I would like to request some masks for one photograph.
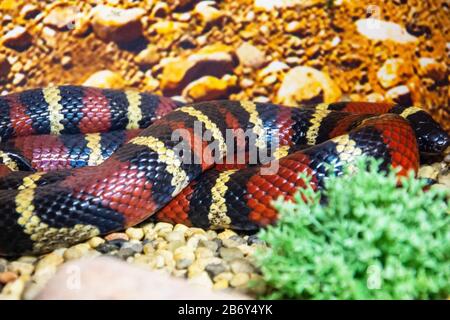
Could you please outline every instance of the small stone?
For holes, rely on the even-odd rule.
[[[244,245],[239,245],[237,248],[242,251],[244,255],[248,256],[252,256],[255,252],[257,248],[262,247],[264,247],[260,245],[256,245],[254,244],[250,246],[246,244],[242,244]]]
[[[238,77],[226,75],[220,79],[212,76],[205,76],[198,79],[192,82],[183,89],[182,95],[185,97],[190,99],[195,102],[200,101],[214,100],[226,97],[230,89],[236,86],[237,78]]]
[[[24,84],[26,80],[26,75],[22,73],[17,73],[14,75],[13,82],[12,80],[13,85],[18,86]]]
[[[233,71],[234,63],[232,53],[232,48],[224,45],[216,44],[201,49],[195,53],[185,57],[180,57],[172,60],[165,64],[163,70],[161,77],[161,87],[164,93],[171,95],[178,95],[186,85],[204,76],[213,76],[218,78]]]
[[[8,266],[8,270],[18,274],[22,276],[28,276],[32,274],[35,268],[33,264],[26,263],[17,261],[12,261]]]
[[[225,16],[224,12],[223,12],[219,10],[214,7],[215,2],[213,1],[201,1],[195,6],[194,10],[194,14],[195,14],[200,17],[201,20],[205,23],[209,25],[216,24],[218,24],[222,21]]]
[[[144,239],[147,240],[153,240],[157,238],[158,236],[157,232],[153,227],[151,228],[145,228],[145,227],[143,228],[144,232]]]
[[[173,229],[174,232],[179,232],[183,234],[187,234],[187,233],[190,228],[185,225],[181,224],[176,224]],[[189,236],[192,235],[191,233]],[[200,230],[202,230],[201,228]]]
[[[241,80],[240,83],[241,88],[245,88],[244,89],[252,87],[254,85],[254,81],[251,79],[245,78]]]
[[[72,29],[73,25],[76,20],[75,16],[76,17],[79,11],[77,7],[73,5],[58,5],[53,8],[50,11],[43,20],[44,24],[58,30],[67,30]]]
[[[265,54],[259,49],[248,42],[244,42],[236,49],[236,54],[241,64],[247,67],[250,67],[255,69],[259,68],[265,64],[266,60]]]
[[[230,285],[233,287],[243,287],[247,285],[250,279],[249,275],[246,273],[236,273],[230,281]]]
[[[419,59],[419,74],[425,77],[431,78],[432,79],[436,81],[441,81],[445,79],[446,73],[446,68],[444,64],[438,62],[435,60],[436,59],[423,57]]]
[[[167,248],[168,250],[173,252],[178,248],[186,245],[186,243],[183,239],[183,241],[179,240],[175,240],[168,243]]]
[[[450,188],[450,173],[445,173],[447,174],[440,174],[438,178],[439,183],[444,185],[448,187],[446,188]]]
[[[38,257],[32,256],[21,256],[17,261],[26,263],[30,264],[34,264],[38,261]]]
[[[387,88],[394,86],[399,83],[402,79],[402,77],[405,73],[405,69],[404,67],[405,63],[404,59],[395,58],[389,59],[385,61],[382,67],[378,70],[377,75],[378,80],[382,87]]]
[[[125,86],[125,82],[121,75],[115,72],[108,70],[101,70],[93,74],[86,80],[83,83],[84,86],[88,86],[101,88],[120,89]]]
[[[0,272],[5,272],[7,269],[8,261],[6,259],[0,258]]]
[[[212,230],[205,231],[204,229],[192,227],[190,228],[188,228],[185,233],[188,238],[192,237],[194,235],[206,235]],[[213,230],[212,232],[214,232]]]
[[[142,28],[141,17],[145,14],[145,10],[140,8],[122,9],[108,6],[98,5],[92,11],[92,21],[91,21],[94,32],[97,36],[99,38],[106,41],[112,41],[122,43],[134,41],[142,35]]]
[[[384,100],[384,96],[382,94],[375,92],[372,93],[366,96],[365,100],[367,100],[367,102],[383,102]]]
[[[42,30],[41,36],[47,46],[53,48],[57,46],[57,36],[56,38],[57,33],[55,30],[49,27],[45,26]]]
[[[402,85],[395,87],[387,91],[385,95],[387,101],[397,103],[401,105],[412,105],[412,102],[411,93],[409,89],[406,85]]]
[[[117,257],[118,257],[123,260],[127,260],[129,257],[134,256],[135,253],[133,249],[128,247],[124,248],[120,248],[118,252],[117,253]]]
[[[173,21],[165,20],[161,21],[159,21],[153,24],[151,28],[152,28],[152,31],[157,33],[158,35],[169,36],[176,34],[185,29],[186,29],[188,25],[186,23]]]
[[[270,64],[258,72],[259,77],[263,78],[270,74],[273,74],[281,72],[289,69],[289,67],[286,63],[278,61],[272,61]]]
[[[436,179],[437,175],[438,175],[438,171],[436,170],[431,166],[426,165],[419,168],[418,175],[418,177],[423,178]]]
[[[186,244],[187,246],[193,248],[191,249],[195,249],[197,248],[200,241],[203,240],[207,241],[207,237],[205,235],[197,234],[189,238]]]
[[[251,285],[249,288],[253,294],[260,295],[264,294],[266,291],[267,287],[263,277],[259,274],[252,273],[251,275],[250,273],[250,279]]]
[[[222,240],[223,246],[228,248],[235,247],[240,246],[238,245],[246,244],[247,242],[246,240],[241,237],[237,235],[233,235],[232,237],[226,238]]]
[[[184,246],[176,249],[174,253],[174,259],[176,263],[176,267],[179,269],[183,269],[187,268],[193,263],[195,259],[195,255],[191,247]]]
[[[335,47],[341,43],[341,38],[339,36],[335,36],[332,40],[330,44],[332,46],[330,47]]]
[[[189,278],[194,277],[200,274],[204,271],[205,267],[203,264],[198,262],[199,261],[194,261],[188,268],[188,276]]]
[[[152,92],[158,89],[159,87],[160,82],[156,79],[151,76],[147,75],[146,76],[143,81],[144,88],[142,90]]]
[[[265,245],[265,241],[260,239],[256,234],[249,236],[247,241],[249,245],[256,244],[261,245]]]
[[[35,274],[42,272],[42,270],[46,270],[50,267],[51,268],[56,267],[60,265],[64,262],[63,256],[59,254],[52,252],[42,257],[36,265],[35,270]]]
[[[127,228],[125,232],[127,236],[131,239],[135,240],[139,240],[143,239],[144,235],[144,230],[143,232],[142,228]]]
[[[228,269],[223,263],[215,263],[213,264],[209,264],[205,266],[205,271],[207,271],[211,278],[213,278],[219,274],[224,272],[229,270]]]
[[[177,231],[174,231],[167,233],[164,238],[168,241],[171,242],[175,241],[179,241],[184,243],[185,242],[185,238],[184,233]]]
[[[152,10],[151,13],[151,17],[163,18],[167,16],[169,14],[170,10],[170,9],[167,3],[165,2],[159,1],[154,5]]]
[[[65,68],[67,69],[71,67],[72,65],[72,58],[69,56],[66,55],[61,58],[61,65]]]
[[[31,45],[32,41],[32,37],[25,27],[19,26],[17,26],[5,34],[2,39],[3,45],[4,45],[15,50],[22,51],[26,49]]]
[[[208,276],[207,272],[204,271],[199,274],[193,277],[189,277],[188,282],[189,283],[194,285],[198,285],[203,286],[208,288],[212,288],[213,287],[213,283],[209,276]]]
[[[244,256],[242,251],[237,248],[227,248],[223,247],[219,249],[219,253],[222,258],[227,261],[235,260],[236,259],[243,258]]]
[[[413,42],[417,41],[417,38],[408,33],[405,28],[395,23],[378,19],[372,18],[365,19],[361,19],[356,22],[357,31],[361,34],[369,39],[377,41],[383,41],[390,40],[402,44]]]
[[[195,255],[197,259],[200,258],[204,258],[211,257],[215,256],[215,251],[211,251],[211,250],[205,247],[198,247],[195,251]]]
[[[299,66],[290,70],[285,76],[277,94],[277,103],[288,105],[295,105],[312,101],[330,103],[336,101],[338,101],[342,94],[340,89],[330,77],[325,73],[310,67]]]
[[[218,243],[219,242],[208,240],[200,240],[198,244],[199,247],[203,247],[208,249],[209,251],[214,253],[217,252],[217,251],[220,246]],[[221,240],[219,239],[218,239],[219,241]]]
[[[121,249],[128,249],[128,248],[132,250],[134,254],[135,253],[141,253],[143,250],[143,245],[142,243],[138,241],[133,241],[133,240],[129,242],[125,242],[122,246]]]
[[[229,286],[229,281],[225,280],[226,279],[222,279],[214,283],[213,288],[213,290],[223,290],[228,288]]]
[[[2,291],[0,295],[0,300],[6,299],[7,300],[20,300],[25,287],[25,280],[23,277],[19,277],[19,278],[6,284]]]
[[[163,258],[163,265],[161,266],[159,262],[158,264],[158,268],[161,268],[165,266],[171,268],[175,268],[175,264],[174,255],[173,253],[167,250],[162,249],[158,249],[156,252],[156,258],[161,257]]]
[[[86,255],[88,252],[90,248],[90,246],[88,244],[82,243],[69,248],[64,252],[64,256],[63,254],[65,260],[71,260],[78,259]]]
[[[83,12],[79,12],[76,16],[75,19],[75,23],[70,25],[69,26],[72,31],[74,35],[79,37],[87,35],[88,33],[91,29],[91,24],[90,20],[91,18],[89,14],[84,14]]]
[[[137,64],[143,67],[148,67],[158,63],[161,57],[155,45],[148,45],[145,49],[140,52],[136,57],[135,55],[135,60]]]
[[[264,77],[263,83],[265,86],[269,86],[277,82],[278,80],[277,76],[275,75],[270,75],[265,78]]]
[[[246,260],[244,259],[235,259],[230,262],[230,267],[233,272],[237,274],[238,273],[250,273],[254,272],[255,268]]]
[[[187,270],[185,269],[177,270],[179,269],[174,269],[171,274],[176,277],[179,278],[185,278],[187,274]]]
[[[292,21],[285,26],[285,31],[289,33],[296,34],[303,34],[307,26],[305,23],[298,21]]]
[[[5,284],[13,281],[17,279],[18,277],[19,276],[15,273],[10,271],[5,271],[7,272],[0,272],[0,284]]]
[[[109,242],[107,243],[103,243],[98,245],[95,249],[96,250],[99,252],[104,254],[113,253],[120,249],[121,245],[119,246],[113,243],[109,243]],[[126,240],[121,240],[124,241]]]
[[[154,227],[154,231],[158,232],[162,230],[169,232],[173,230],[173,225],[169,223],[163,222],[158,222]]]
[[[227,229],[223,231],[224,232],[219,233],[217,237],[221,240],[227,239],[233,236],[234,236],[238,235],[233,231],[231,229]]]
[[[91,238],[88,242],[88,244],[89,244],[91,248],[95,249],[96,248],[100,245],[106,242],[105,241],[105,240],[99,237],[95,237]]]
[[[151,243],[148,243],[143,246],[143,250],[144,254],[149,255],[153,254],[155,251],[155,249]]]
[[[213,280],[216,282],[223,280],[225,280],[230,281],[234,276],[234,274],[228,271],[221,273],[214,277]]]
[[[25,4],[22,8],[20,12],[20,15],[25,19],[31,19],[37,16],[40,12],[40,10],[36,5],[32,4]]]

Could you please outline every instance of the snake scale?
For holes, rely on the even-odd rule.
[[[159,220],[206,228],[229,228],[251,231],[275,222],[278,215],[270,203],[280,196],[291,199],[298,188],[306,184],[298,175],[303,172],[311,176],[311,187],[321,189],[331,164],[332,173],[340,174],[344,164],[353,162],[364,155],[380,159],[382,170],[392,166],[399,169],[399,175],[404,175],[410,170],[418,171],[420,154],[440,154],[449,144],[449,136],[426,112],[416,107],[382,103],[346,102],[289,107],[266,103],[224,100],[183,105],[170,99],[137,91],[104,89],[76,86],[54,86],[0,96],[0,255],[38,254],[85,240],[96,235],[105,234],[138,224],[153,215]],[[244,161],[217,161],[226,158],[236,159],[242,153]],[[253,163],[249,161],[255,149],[259,152]],[[273,165],[278,169],[269,173],[263,171]],[[173,138],[174,132],[179,132],[179,141]],[[184,144],[180,154],[178,148],[182,139]],[[234,134],[230,144],[229,131]]]

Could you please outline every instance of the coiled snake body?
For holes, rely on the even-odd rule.
[[[449,145],[449,137],[427,113],[419,108],[380,103],[346,102],[292,108],[273,104],[238,101],[216,101],[182,105],[169,99],[144,93],[73,86],[60,86],[31,90],[0,97],[0,235],[0,254],[5,255],[45,252],[82,241],[96,235],[109,233],[139,223],[155,213],[158,220],[207,228],[231,228],[243,230],[254,230],[276,221],[276,213],[271,204],[279,195],[291,200],[296,190],[306,183],[297,175],[302,171],[311,175],[313,188],[322,188],[328,164],[336,175],[342,172],[342,165],[354,161],[363,155],[381,159],[381,168],[398,167],[400,176],[419,167],[419,153],[439,154]],[[248,165],[251,148],[268,151],[270,163]],[[244,163],[217,163],[222,159],[239,152],[244,154]],[[268,174],[263,171],[275,163],[277,170]],[[183,153],[176,153],[181,139],[185,147]],[[234,134],[234,146],[226,138],[230,131]],[[173,133],[179,131],[180,140],[174,140]],[[251,138],[244,136],[249,132],[253,134]],[[266,162],[258,158],[257,163]]]

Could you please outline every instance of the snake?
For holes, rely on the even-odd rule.
[[[293,106],[248,101],[224,100],[185,103],[146,92],[65,85],[32,89],[0,96],[0,255],[41,254],[137,225],[151,217],[156,220],[206,229],[232,229],[251,232],[275,223],[278,217],[272,202],[281,197],[291,202],[299,188],[310,186],[315,190],[323,189],[329,174],[341,175],[346,167],[365,157],[375,157],[380,163],[380,171],[395,168],[399,176],[418,172],[421,156],[441,154],[450,144],[450,137],[427,112],[419,107],[380,102],[344,102],[309,104]]]

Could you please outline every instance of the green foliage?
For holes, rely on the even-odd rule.
[[[280,199],[274,203],[280,215],[279,223],[259,232],[260,237],[268,243],[271,248],[257,253],[257,261],[263,273],[263,277],[273,291],[264,298],[313,299],[413,299],[446,298],[450,292],[450,208],[446,200],[447,190],[432,188],[426,192],[422,190],[426,183],[411,176],[403,179],[400,188],[394,171],[382,173],[378,170],[379,164],[374,160],[357,162],[355,172],[347,169],[341,177],[330,177],[321,193],[308,188],[300,191],[296,194],[294,203]],[[321,196],[326,198],[328,204],[320,205]]]

